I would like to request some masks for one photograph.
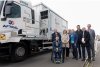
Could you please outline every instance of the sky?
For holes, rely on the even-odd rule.
[[[99,26],[100,22],[100,1],[98,0],[27,0],[31,2],[33,6],[41,3],[41,2],[45,4],[46,5],[55,12],[68,21],[68,28],[71,29],[75,29],[76,31],[76,25],[81,25],[81,29],[83,27],[85,27],[87,28],[87,24],[91,24],[93,29],[95,30],[96,34],[100,34],[100,29],[99,31],[100,25]]]

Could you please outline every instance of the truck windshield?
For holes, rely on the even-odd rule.
[[[1,12],[4,1],[0,1],[0,14],[1,16]]]

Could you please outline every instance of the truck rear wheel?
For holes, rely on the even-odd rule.
[[[28,51],[26,46],[25,43],[21,42],[19,44],[18,42],[15,46],[13,43],[14,47],[13,45],[12,50],[11,55],[12,53],[11,57],[11,60],[14,61],[20,61],[24,60],[27,56],[27,53]]]

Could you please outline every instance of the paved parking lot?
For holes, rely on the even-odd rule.
[[[73,60],[71,57],[67,59],[66,59],[65,63],[61,64],[55,64],[51,62],[50,57],[51,53],[46,53],[48,54],[45,54],[33,57],[29,58],[26,60],[21,62],[15,63],[4,62],[0,63],[0,67],[67,67],[65,66],[72,67],[82,67],[82,64],[85,63],[80,60],[76,61],[78,60]]]
[[[50,51],[49,53],[42,53],[35,56],[29,58],[21,62],[13,63],[12,63],[8,61],[0,61],[0,67],[83,67],[83,63],[85,62],[81,61],[81,59],[77,60],[72,59],[72,56],[70,52],[70,57],[67,59],[66,59],[65,63],[60,64],[56,64],[52,63],[50,59],[51,55]],[[100,46],[98,46],[98,50],[96,56],[96,61],[92,62],[94,64],[93,67],[100,67],[100,49],[99,51]]]

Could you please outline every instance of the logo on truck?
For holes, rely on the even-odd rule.
[[[11,25],[14,25],[14,21],[9,20],[9,22],[7,22]]]
[[[13,25],[15,24],[14,21],[10,20],[9,20],[7,25],[3,25],[3,27],[8,28],[18,29],[19,28]]]

